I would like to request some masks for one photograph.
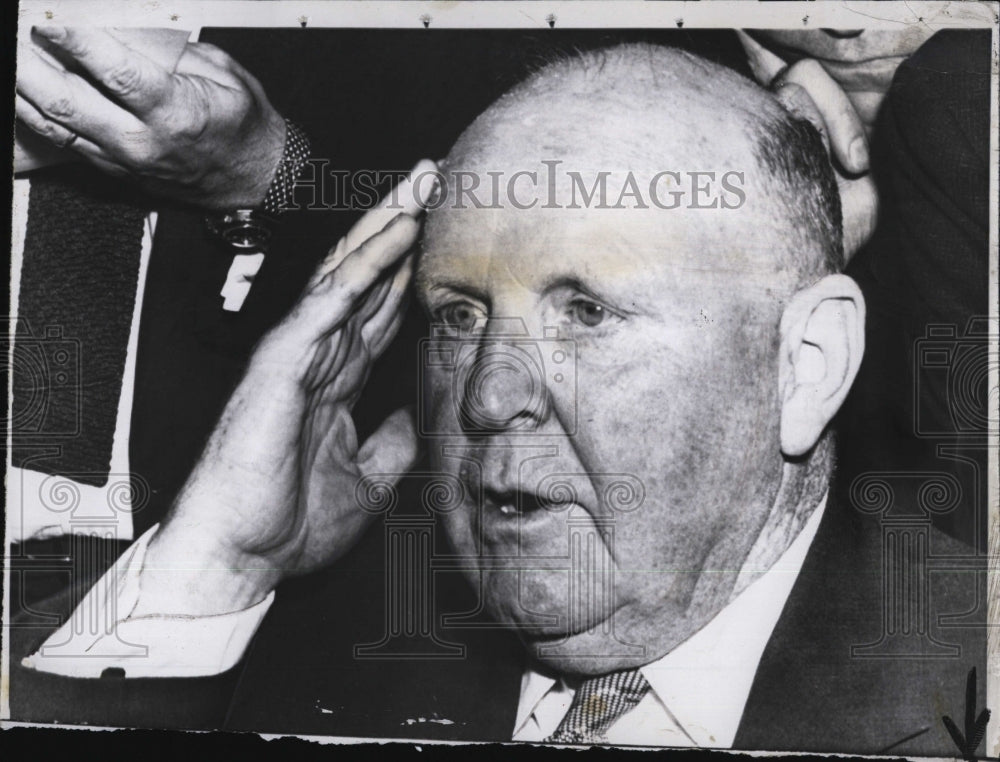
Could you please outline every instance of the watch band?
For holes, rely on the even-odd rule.
[[[294,185],[310,155],[310,143],[304,131],[286,118],[286,136],[282,156],[260,207],[255,209],[246,208],[221,212],[206,216],[205,221],[208,231],[238,253],[246,253],[264,250],[269,239],[277,217],[293,201]]]
[[[282,156],[265,196],[262,206],[264,213],[277,214],[292,202],[294,185],[305,163],[310,157],[310,143],[304,131],[294,123],[286,119],[286,138]]]

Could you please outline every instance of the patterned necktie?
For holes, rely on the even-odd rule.
[[[13,369],[13,465],[49,474],[63,474],[80,483],[99,486],[107,484],[136,296],[146,212],[136,191],[123,189],[120,180],[103,176],[85,165],[69,164],[44,169],[32,176],[21,275]]]
[[[586,680],[577,690],[569,710],[556,730],[545,741],[551,743],[576,744],[601,742],[609,728],[622,716],[636,706],[651,687],[638,670],[625,670]]]

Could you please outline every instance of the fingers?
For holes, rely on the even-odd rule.
[[[220,49],[207,43],[188,43],[174,70],[178,75],[208,79],[230,89],[240,89],[245,86],[244,73],[248,79],[254,80],[239,64]]]
[[[21,95],[15,94],[15,116],[24,125],[59,148],[66,148],[79,137],[76,133],[55,122],[49,120]]]
[[[852,93],[850,97],[816,60],[804,59],[786,68],[782,60],[743,31],[738,29],[737,34],[747,55],[749,65],[756,80],[763,85],[769,85],[788,111],[811,122],[821,134],[826,147],[849,174],[862,174],[869,170],[868,145],[864,123],[873,121],[873,113],[881,101],[866,97],[866,93]],[[838,177],[843,216],[844,256],[849,260],[872,235],[877,220],[878,198],[874,182],[869,174],[855,179]]]
[[[405,313],[409,286],[414,268],[414,255],[410,254],[402,263],[389,285],[386,295],[378,309],[362,327],[362,339],[369,347],[373,357],[379,357],[392,341],[398,331]]]
[[[417,216],[427,204],[435,189],[437,167],[431,160],[421,160],[411,171],[408,176],[380,201],[379,205],[362,216],[331,252],[320,266],[316,274],[318,280],[338,267],[348,255],[367,240],[385,227],[393,218],[402,213],[413,217]]]
[[[140,117],[147,115],[169,99],[169,94],[172,84],[170,73],[139,52],[130,48],[102,29],[85,27],[69,28],[54,26],[35,27],[35,32],[81,65],[115,100]]]
[[[406,178],[399,183],[396,188],[380,201],[379,205],[365,214],[351,229],[345,238],[348,251],[354,250],[372,235],[381,230],[400,213],[415,217],[423,210],[434,191],[436,165],[432,161],[424,159],[417,163]]]
[[[18,69],[17,92],[34,107],[36,114],[26,114],[25,124],[43,135],[47,132],[59,132],[54,125],[88,138],[96,145],[104,145],[105,141],[139,134],[145,129],[137,118],[107,98],[81,77],[59,68],[48,61],[29,45],[24,50]]]
[[[786,86],[790,84],[796,85],[806,92],[821,117],[829,140],[830,150],[844,169],[855,174],[867,171],[869,167],[868,147],[864,126],[848,96],[841,87],[823,68],[816,60],[804,59],[786,68],[773,83],[776,96],[791,110],[804,107],[800,93]]]
[[[386,227],[345,258],[335,272],[329,274],[311,286],[281,327],[280,335],[285,337],[278,343],[301,347],[324,337],[344,326],[349,319],[358,318],[369,302],[358,302],[412,246],[420,229],[417,221],[405,214],[401,214]],[[372,310],[371,315],[376,314],[383,308],[384,304]]]
[[[747,55],[748,64],[757,82],[765,87],[770,86],[773,80],[786,66],[786,62],[763,46],[742,30],[736,30],[737,36]]]
[[[390,415],[383,423],[364,443],[358,451],[358,467],[363,475],[378,474],[397,475],[401,476],[410,470],[419,459],[419,445],[412,410],[408,408],[401,408]]]
[[[819,133],[828,155],[831,149],[829,134],[823,117],[812,97],[804,88],[797,84],[785,81],[777,83],[774,88],[774,95],[792,115],[805,119],[811,123]]]
[[[413,218],[401,212],[380,232],[367,240],[358,248],[348,254],[334,272],[326,277],[326,281],[330,283],[332,292],[338,294],[346,301],[353,302],[370,288],[381,277],[383,272],[394,264],[406,254],[416,241],[419,231],[419,223]]]
[[[874,181],[870,174],[854,180],[842,179],[838,182],[842,206],[844,249],[847,262],[866,243],[873,233],[877,222],[878,212],[878,195]]]

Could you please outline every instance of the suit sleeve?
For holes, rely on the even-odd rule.
[[[12,720],[22,722],[76,724],[119,727],[189,729],[214,729],[222,726],[242,668],[242,663],[219,675],[196,678],[144,678],[126,679],[110,671],[97,678],[81,678],[65,677],[24,667],[19,661],[40,646],[46,634],[35,629],[18,627],[16,623],[10,628],[10,714]],[[48,605],[65,605],[69,601],[49,600]]]
[[[32,626],[26,615],[15,619],[10,629],[11,713],[15,720],[83,724],[196,728],[221,726],[240,671],[240,661],[274,595],[244,611],[207,617],[151,616],[132,618],[130,614],[139,598],[139,576],[147,543],[155,528],[134,543],[100,579],[88,588],[85,579],[34,609],[64,621],[59,628]]]

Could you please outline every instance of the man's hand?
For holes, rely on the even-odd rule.
[[[759,83],[772,89],[775,95],[792,114],[808,120],[816,127],[833,159],[841,198],[845,257],[849,260],[872,235],[877,221],[878,195],[870,171],[868,141],[865,126],[848,95],[817,61],[808,58],[800,60],[790,66],[747,34],[738,32],[747,55],[750,67]]]
[[[286,319],[263,338],[250,361],[248,370],[226,407],[198,463],[170,513],[149,545],[142,577],[143,594],[134,617],[146,613],[212,614],[241,609],[262,599],[281,579],[314,570],[337,559],[353,545],[371,519],[359,506],[354,492],[361,477],[371,473],[405,474],[417,457],[416,436],[408,410],[397,411],[360,447],[351,415],[374,360],[381,355],[399,328],[414,260],[409,252],[418,235],[417,216],[432,190],[427,177],[414,191],[406,181],[396,197],[407,213],[384,206],[367,213],[321,265],[301,298]],[[433,169],[432,162],[421,162],[414,174]]]
[[[270,104],[259,82],[232,58],[212,45],[189,42],[173,72],[124,44],[107,31],[95,28],[36,27],[35,31],[53,55],[42,54],[30,41],[19,50],[16,113],[21,123],[58,146],[66,146],[107,173],[132,179],[147,192],[207,208],[222,209],[256,206],[261,203],[283,152],[286,123]]]

